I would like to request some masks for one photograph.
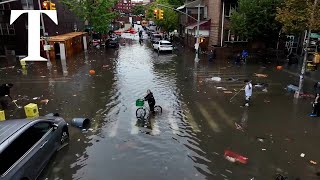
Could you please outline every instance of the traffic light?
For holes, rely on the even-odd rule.
[[[51,3],[50,1],[50,10],[56,10],[56,4],[55,3]]]
[[[160,9],[159,12],[159,18],[161,21],[164,17],[164,11]]]
[[[155,9],[154,12],[154,19],[158,19],[158,11],[159,13],[158,9]]]
[[[48,10],[51,8],[48,6],[50,6],[50,2],[48,1],[44,1],[42,4],[42,8]]]
[[[203,43],[205,39],[205,38],[200,37],[199,39],[199,43]]]

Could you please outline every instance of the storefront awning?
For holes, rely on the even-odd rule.
[[[196,28],[198,23],[197,22],[193,24],[187,26],[186,29],[192,30],[192,29]],[[205,28],[206,23],[210,21],[200,21],[199,26],[203,29],[204,26]]]
[[[311,36],[309,37],[314,38],[320,38],[320,34],[316,33],[311,33]]]

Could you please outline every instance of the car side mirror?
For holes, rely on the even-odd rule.
[[[56,123],[52,124],[53,130],[57,130],[58,128],[58,124],[54,124]]]

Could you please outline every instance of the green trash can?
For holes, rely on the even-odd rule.
[[[144,105],[144,100],[143,99],[140,99],[136,100],[136,106],[139,107],[143,107]]]

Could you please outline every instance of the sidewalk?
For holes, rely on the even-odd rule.
[[[301,73],[301,67],[302,65],[298,64],[300,65],[294,65],[288,66],[286,65],[283,70],[284,72],[289,73],[289,74],[294,76],[299,77]],[[320,81],[320,74],[319,70],[315,70],[317,71],[307,71],[305,72],[304,79],[314,82],[314,83]]]

